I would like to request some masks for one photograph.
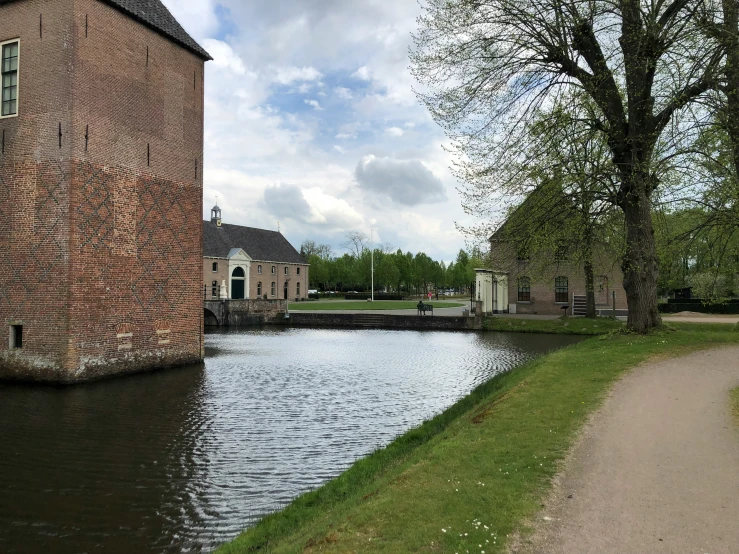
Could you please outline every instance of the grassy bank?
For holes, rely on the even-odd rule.
[[[579,427],[598,405],[613,382],[625,371],[653,357],[675,356],[695,350],[739,341],[739,335],[729,326],[686,326],[682,329],[648,336],[613,335],[589,340],[539,359],[483,385],[449,409],[356,464],[340,476],[316,491],[301,496],[284,510],[267,518],[218,551],[223,553],[270,552],[502,552],[508,536],[540,510],[540,501]]]
[[[484,326],[485,330],[506,332],[510,331],[534,333],[587,335],[599,335],[608,333],[614,330],[621,329],[625,326],[623,322],[614,319],[606,318],[587,319],[583,318],[563,318],[552,320],[525,319],[506,317],[489,317],[485,319]]]
[[[414,301],[377,301],[373,302],[361,301],[319,301],[315,302],[290,303],[289,307],[290,311],[317,310],[335,311],[342,310],[401,310],[416,309],[418,302]],[[430,304],[436,309],[461,307],[465,304],[447,302],[438,304],[431,302]]]

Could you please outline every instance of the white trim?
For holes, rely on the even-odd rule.
[[[16,97],[16,113],[4,116],[0,115],[0,120],[7,119],[19,116],[20,108],[20,84],[21,80],[20,75],[20,68],[21,64],[20,60],[21,56],[21,50],[20,37],[12,39],[6,41],[0,42],[0,64],[1,62],[2,48],[4,45],[16,42],[18,43],[18,61],[17,74]],[[0,102],[2,102],[2,93],[1,70],[0,73]],[[0,114],[1,112],[1,104],[0,106]]]

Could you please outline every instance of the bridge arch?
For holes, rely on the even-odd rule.
[[[204,326],[208,327],[209,326],[220,326],[217,316],[210,310],[204,307]]]

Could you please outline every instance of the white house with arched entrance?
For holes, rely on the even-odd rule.
[[[203,256],[204,298],[209,299],[276,299],[303,300],[307,298],[309,286],[309,265],[304,258],[279,231],[272,231],[222,223],[220,207],[216,206],[211,211],[211,221],[203,221]]]
[[[229,277],[228,286],[227,297],[231,299],[246,299],[250,298],[250,286],[249,279],[252,260],[246,252],[240,248],[232,248],[227,255],[228,265],[228,273]]]

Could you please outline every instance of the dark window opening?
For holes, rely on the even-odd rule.
[[[555,280],[555,302],[562,303],[568,302],[568,277],[557,277]]]
[[[518,301],[523,302],[530,302],[531,298],[530,287],[530,279],[526,277],[522,277],[518,279]]]
[[[555,262],[563,262],[568,260],[568,248],[567,244],[559,244],[555,252]]]
[[[18,72],[19,50],[19,41],[14,41],[2,45],[2,56],[0,62],[1,88],[2,90],[0,116],[8,116],[17,115],[18,89]]]
[[[22,348],[23,344],[23,325],[11,325],[11,348],[15,348],[18,349]]]
[[[212,270],[213,272],[217,272],[218,270],[218,264],[217,262],[213,262],[212,266]]]
[[[528,245],[522,244],[517,247],[517,261],[529,261],[530,257],[530,253]]]
[[[297,275],[300,275],[300,270],[301,268],[299,267],[296,269]]]

